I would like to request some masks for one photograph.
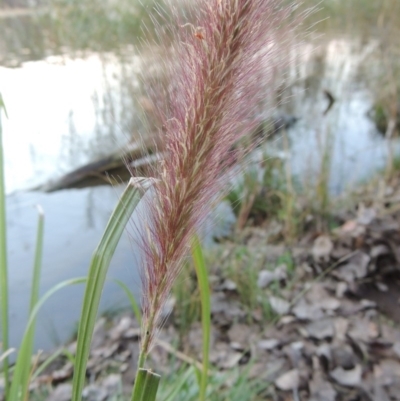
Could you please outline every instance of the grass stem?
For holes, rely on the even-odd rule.
[[[192,256],[194,263],[199,287],[201,300],[201,307],[202,329],[203,338],[202,353],[203,358],[202,363],[202,369],[200,383],[199,401],[206,401],[206,393],[208,380],[209,360],[210,339],[211,327],[211,296],[209,287],[208,274],[200,242],[198,236],[194,235],[191,246]]]

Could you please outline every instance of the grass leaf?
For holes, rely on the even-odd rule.
[[[202,324],[203,344],[203,358],[202,362],[203,368],[201,374],[199,398],[200,401],[206,401],[206,392],[208,380],[209,360],[210,337],[211,327],[211,315],[210,294],[208,274],[200,242],[198,237],[194,236],[191,246],[192,257],[194,262],[198,283],[200,291]]]
[[[117,279],[113,279],[123,290],[127,296],[130,302],[132,310],[139,325],[141,325],[141,311],[140,307],[135,298],[132,292],[125,283]]]
[[[88,279],[85,292],[79,324],[77,343],[76,360],[74,369],[72,401],[80,401],[86,375],[86,367],[90,349],[90,345],[101,295],[111,259],[114,253],[120,238],[133,212],[144,193],[153,181],[144,179],[131,179],[121,198],[112,214],[98,246],[94,252],[89,269]]]
[[[81,278],[77,278],[66,280],[56,285],[49,290],[44,295],[36,304],[30,314],[18,354],[17,360],[15,366],[12,383],[7,401],[17,401],[21,399],[23,384],[24,373],[26,368],[25,363],[30,360],[29,346],[31,338],[32,328],[36,320],[37,314],[45,302],[55,293],[61,289],[70,285],[82,283],[86,281],[86,277]]]
[[[31,314],[34,309],[39,299],[39,288],[41,272],[43,247],[44,227],[44,214],[42,208],[38,205],[38,224],[37,229],[35,253],[34,266],[31,287],[30,312]],[[25,354],[23,355],[25,359],[21,361],[24,370],[22,374],[21,393],[25,398],[23,399],[28,399],[28,391],[30,376],[31,359],[35,334],[36,319],[34,319],[27,335],[27,345]]]

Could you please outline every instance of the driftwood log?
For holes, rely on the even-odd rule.
[[[139,176],[148,176],[151,172],[152,167],[162,156],[162,146],[159,134],[151,134],[139,141],[134,141],[107,157],[90,163],[69,173],[57,180],[49,182],[33,189],[47,192],[51,192],[64,189],[73,188],[79,188],[109,184],[117,184],[127,181],[132,175]],[[267,138],[271,138],[276,135],[283,129],[289,128],[297,121],[297,117],[280,114],[282,115],[260,120],[251,134],[252,140],[260,143]]]
[[[51,192],[64,189],[73,188],[79,188],[109,184],[118,184],[127,180],[133,175],[148,176],[150,173],[151,168],[161,156],[159,149],[159,142],[156,135],[150,135],[140,141],[130,143],[123,148],[115,152],[109,156],[87,164],[69,173],[57,180],[49,182],[33,189],[47,192]]]

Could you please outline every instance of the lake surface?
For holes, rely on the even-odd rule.
[[[129,49],[123,61],[112,53],[92,53],[79,57],[53,56],[40,60],[20,63],[17,68],[0,67],[0,90],[6,103],[9,119],[3,118],[9,245],[11,313],[11,345],[17,346],[26,323],[37,216],[34,205],[40,204],[46,215],[43,266],[41,289],[42,293],[64,279],[86,275],[91,255],[99,240],[123,187],[102,187],[67,190],[49,194],[24,190],[55,179],[76,168],[107,155],[126,144],[136,126],[133,95],[137,85],[136,74],[141,65],[133,49]],[[389,144],[377,131],[374,124],[367,115],[374,102],[374,92],[369,84],[370,78],[363,73],[362,67],[376,51],[376,42],[364,43],[339,37],[318,47],[306,45],[294,56],[297,61],[288,73],[290,83],[285,90],[282,112],[299,117],[298,122],[287,131],[290,144],[289,149],[284,148],[281,134],[266,145],[267,151],[275,154],[285,152],[294,174],[306,185],[319,173],[321,153],[325,145],[332,149],[330,191],[337,194],[360,180],[366,179],[385,165]],[[75,286],[63,290],[48,303],[40,314],[36,346],[45,349],[66,341],[73,331],[80,311],[83,286]],[[139,282],[137,267],[138,249],[128,235],[124,235],[113,259],[109,276],[123,280],[138,296]],[[100,310],[104,311],[129,305],[124,295],[117,285],[109,281],[106,286]],[[324,89],[333,94],[336,100],[331,110],[324,116],[327,103]],[[217,211],[218,215],[231,216],[228,212]]]
[[[377,76],[383,71],[375,71],[378,42],[373,40],[364,43],[360,40],[343,37],[327,40],[318,46],[307,45],[298,49],[297,61],[288,74],[292,83],[285,91],[282,109],[288,114],[297,116],[299,120],[288,132],[290,143],[288,156],[292,172],[304,186],[312,184],[321,169],[321,159],[325,149],[328,148],[331,159],[330,166],[329,189],[332,195],[336,195],[364,180],[371,178],[379,170],[386,166],[389,146],[399,151],[399,141],[388,142],[378,131],[373,121],[368,115],[376,100]],[[331,109],[324,115],[329,103],[325,91],[329,92],[335,99]],[[283,149],[278,139],[278,148]]]
[[[41,285],[41,294],[61,281],[86,275],[92,254],[103,232],[113,208],[123,187],[114,188],[105,186],[78,190],[68,190],[50,194],[32,192],[28,193],[20,192],[9,195],[7,199],[10,298],[11,346],[18,346],[27,318],[27,309],[30,297],[30,286],[34,255],[37,217],[36,204],[40,204],[45,213],[45,228]],[[72,334],[79,316],[84,284],[79,284],[63,289],[49,300],[40,312],[36,344],[37,348],[46,349],[66,341]],[[122,237],[112,261],[109,273],[110,280],[106,284],[102,299],[101,312],[125,307],[129,304],[122,291],[110,278],[116,278],[124,281],[138,297],[140,281],[137,270],[137,258],[139,250],[127,231]]]
[[[30,292],[30,281],[32,269],[37,219],[35,205],[40,204],[45,212],[45,232],[41,294],[62,280],[86,275],[92,253],[101,237],[110,215],[123,189],[123,185],[119,187],[100,187],[61,191],[50,194],[23,190],[59,177],[75,168],[102,157],[124,145],[129,139],[129,127],[124,126],[123,114],[126,100],[119,81],[113,80],[117,73],[120,78],[122,66],[110,55],[101,55],[92,54],[84,58],[52,57],[45,60],[24,63],[20,68],[0,68],[1,91],[7,107],[8,119],[2,116],[7,200],[10,296],[11,345],[18,346],[26,323]],[[83,284],[61,290],[44,307],[39,317],[36,346],[45,349],[66,341],[74,331],[80,310],[83,291]],[[110,270],[110,277],[122,279],[139,297],[139,282],[135,255],[138,251],[129,235],[124,235],[113,259]],[[128,306],[128,302],[120,288],[115,284],[107,282],[102,299],[101,312]],[[133,61],[129,68],[136,68]],[[110,128],[109,119],[114,124]]]

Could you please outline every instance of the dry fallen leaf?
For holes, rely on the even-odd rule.
[[[374,400],[372,401],[390,401],[390,399],[383,387],[376,382],[374,384]]]
[[[352,387],[357,386],[361,384],[362,373],[362,369],[360,365],[356,365],[352,370],[346,370],[339,366],[337,368],[330,372],[330,376],[340,385]]]
[[[320,377],[314,379],[309,383],[310,391],[311,396],[310,401],[335,401],[336,399],[337,393],[329,382],[324,380]]]
[[[332,359],[334,366],[339,366],[346,370],[350,370],[354,368],[357,363],[357,358],[352,349],[349,345],[345,344],[344,345],[332,347],[331,352],[332,350]]]
[[[296,389],[299,387],[300,379],[299,372],[297,369],[293,369],[283,374],[278,378],[275,380],[275,384],[277,388],[283,391],[287,391]]]
[[[82,397],[84,400],[93,401],[104,401],[107,399],[108,395],[107,390],[102,387],[98,385],[93,383],[94,384],[90,384],[83,389],[82,393]]]
[[[227,355],[226,355],[224,359],[219,362],[218,366],[223,369],[231,369],[236,366],[237,366],[240,360],[243,356],[242,352],[231,352]]]
[[[346,339],[346,335],[349,327],[349,320],[342,317],[336,317],[333,322],[337,339],[340,341],[344,341]]]
[[[269,299],[270,304],[273,311],[279,315],[284,315],[288,313],[290,308],[290,304],[286,300],[276,297],[271,296]]]
[[[263,270],[259,272],[257,283],[257,286],[262,289],[267,287],[268,285],[276,280],[274,272],[267,270]]]
[[[228,331],[228,336],[231,344],[235,343],[239,345],[236,349],[244,349],[248,346],[251,339],[251,337],[254,331],[251,329],[249,325],[241,324],[234,324]]]
[[[285,264],[282,264],[278,266],[272,271],[268,270],[263,270],[259,272],[257,283],[258,287],[263,289],[264,288],[268,287],[269,284],[276,281],[281,281],[287,279],[287,268]]]
[[[325,262],[329,261],[330,255],[333,249],[333,243],[329,237],[325,235],[319,235],[314,242],[313,247],[311,252],[314,260],[316,262],[326,261]]]
[[[63,383],[65,384],[61,384],[55,388],[55,390],[47,397],[46,401],[70,401],[72,396],[72,384],[68,383]]]
[[[306,333],[307,331],[309,337],[319,340],[328,339],[332,338],[335,334],[333,325],[331,319],[325,319],[323,320],[319,320],[311,323],[306,326]]]
[[[257,347],[261,349],[267,350],[271,350],[277,347],[280,343],[280,341],[276,339],[268,339],[266,340],[262,340],[258,342]]]
[[[375,324],[367,319],[356,317],[351,320],[351,327],[348,333],[349,335],[354,341],[368,343],[371,339],[376,337],[376,331],[378,330]]]
[[[358,225],[357,221],[353,220],[349,220],[346,222],[341,226],[335,230],[336,233],[340,235],[345,235],[354,232]]]
[[[324,314],[319,306],[315,304],[309,304],[303,299],[301,299],[295,306],[292,310],[293,314],[295,315],[297,319],[302,320],[316,320],[320,319],[324,317]]]
[[[377,214],[375,209],[373,208],[366,208],[362,203],[359,207],[357,215],[357,221],[358,223],[366,226],[372,223],[372,221],[376,218]]]

